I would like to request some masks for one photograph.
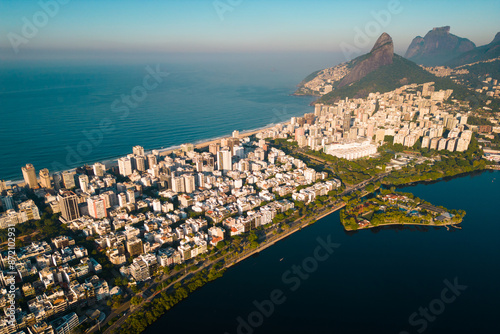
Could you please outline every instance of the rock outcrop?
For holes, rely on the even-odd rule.
[[[405,55],[406,58],[422,65],[429,66],[436,66],[445,64],[448,61],[458,56],[475,48],[475,44],[468,39],[459,37],[450,33],[450,29],[449,25],[444,27],[434,28],[425,35],[425,37],[417,36],[411,43]]]
[[[354,66],[350,72],[342,79],[338,87],[340,88],[351,84],[358,81],[363,78],[368,74],[376,70],[382,66],[392,64],[394,53],[394,47],[392,38],[387,33],[383,33],[378,39],[371,51],[366,55],[356,58],[353,62]]]

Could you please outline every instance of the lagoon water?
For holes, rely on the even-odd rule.
[[[205,286],[174,308],[147,330],[148,334],[171,332],[238,333],[238,317],[245,319],[256,309],[252,302],[266,300],[274,289],[282,290],[286,299],[258,328],[251,329],[255,333],[415,333],[422,327],[409,324],[410,315],[440,297],[446,279],[452,282],[455,278],[468,288],[429,323],[424,333],[499,333],[500,327],[497,318],[500,296],[500,242],[500,220],[498,214],[500,172],[486,172],[479,175],[461,177],[428,185],[420,185],[404,189],[434,204],[467,211],[462,230],[439,228],[387,227],[350,233],[344,232],[336,212],[228,270],[223,277]],[[241,61],[202,63],[190,62],[160,65],[171,74],[125,117],[111,109],[112,102],[142,84],[147,63],[139,65],[33,66],[8,66],[0,69],[0,179],[22,179],[20,166],[32,162],[37,170],[47,167],[52,171],[125,155],[137,144],[151,150],[230,134],[234,130],[246,130],[288,120],[292,116],[310,112],[312,98],[290,96],[299,80],[314,70],[338,63],[326,61],[311,67],[295,62],[285,66],[279,58],[264,65],[256,62],[244,67]],[[281,276],[294,265],[300,265],[318,246],[317,238],[329,236],[341,246],[292,292]],[[103,133],[102,140],[77,157],[68,155],[77,150],[86,133],[95,131],[102,120],[108,120],[113,130]]]
[[[429,308],[430,303],[439,315],[427,322],[427,327],[422,333],[500,333],[498,318],[500,294],[500,221],[497,210],[500,199],[500,171],[460,177],[432,184],[414,186],[401,189],[437,205],[468,211],[460,229],[403,227],[386,227],[349,233],[343,230],[337,212],[298,232],[227,271],[223,277],[203,287],[171,310],[147,330],[146,334],[169,333],[250,333],[247,328],[238,330],[238,317],[245,319],[257,309],[253,303],[268,299],[274,289],[282,290],[286,299],[259,327],[250,329],[255,333],[395,333],[420,333],[424,325],[412,326],[408,318],[420,308]],[[295,291],[290,290],[293,284],[282,281],[282,275],[311,255],[318,244],[317,237],[325,238],[330,235],[334,243],[340,244],[333,254],[305,279]],[[446,287],[444,280],[454,282],[456,277],[458,284],[468,286],[453,302],[444,305],[444,310],[439,310],[441,294]],[[413,320],[422,322],[423,317],[418,316]],[[454,296],[445,294],[446,299]]]

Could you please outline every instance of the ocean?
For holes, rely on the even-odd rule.
[[[212,55],[205,57],[176,57],[175,61],[119,63],[19,63],[7,65],[0,69],[0,165],[0,180],[22,180],[21,166],[31,162],[37,171],[46,167],[52,172],[119,157],[131,153],[133,145],[141,145],[147,150],[171,147],[188,142],[192,143],[231,134],[233,130],[249,130],[285,121],[313,110],[309,105],[315,98],[291,96],[296,86],[306,75],[319,68],[335,65],[340,61],[322,55],[316,56],[306,67],[300,55],[241,56],[237,55],[222,57]]]
[[[148,334],[168,332],[245,333],[497,333],[500,327],[497,321],[500,272],[500,245],[497,240],[500,230],[497,211],[500,172],[486,172],[404,189],[434,204],[467,211],[461,230],[429,227],[387,227],[348,233],[343,230],[336,212],[228,270],[223,277],[203,287],[171,310],[147,330]],[[21,166],[32,162],[36,169],[47,168],[54,171],[118,157],[130,153],[133,145],[142,145],[148,150],[228,135],[234,130],[248,130],[283,121],[313,110],[309,105],[315,98],[291,96],[297,83],[314,70],[337,64],[339,60],[322,55],[316,58],[272,56],[265,60],[241,57],[195,61],[188,57],[184,60],[127,64],[34,64],[28,63],[3,66],[0,72],[0,180],[22,180]],[[284,280],[283,275],[308,261],[316,249],[328,236],[339,247],[304,278],[293,275]],[[282,292],[281,303],[260,320],[256,315],[257,305],[264,305],[275,289]],[[147,77],[158,65],[160,72],[168,72],[157,85]],[[456,296],[450,295],[448,284],[453,284],[467,287]],[[427,320],[420,314],[421,308],[434,310]],[[441,294],[448,287],[445,297],[454,301],[443,303]],[[125,103],[120,102],[133,94],[136,98]]]

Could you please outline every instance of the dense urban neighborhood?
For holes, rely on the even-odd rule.
[[[372,93],[365,99],[345,99],[331,105],[316,104],[313,112],[250,134],[235,132],[231,136],[200,145],[184,144],[178,149],[145,151],[141,146],[133,146],[132,153],[108,164],[97,163],[70,170],[51,173],[45,168],[36,173],[35,167],[29,163],[21,168],[24,182],[0,182],[2,213],[0,217],[4,250],[1,254],[0,280],[3,290],[0,302],[6,311],[0,319],[0,333],[68,333],[75,330],[92,332],[122,326],[124,333],[138,333],[171,307],[208,281],[218,278],[226,268],[264,246],[314,221],[319,216],[347,206],[341,215],[347,230],[378,226],[388,222],[396,223],[402,220],[435,225],[457,224],[464,213],[448,211],[389,191],[365,202],[359,202],[362,196],[375,191],[384,185],[430,180],[486,168],[499,159],[500,152],[483,146],[500,132],[497,119],[490,118],[487,125],[468,124],[476,115],[466,102],[450,99],[452,90],[437,90],[431,83],[411,84],[387,93]],[[149,311],[153,302],[155,312]]]

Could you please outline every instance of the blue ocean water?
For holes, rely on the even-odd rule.
[[[248,130],[287,120],[292,116],[300,115],[311,111],[310,103],[314,98],[290,96],[298,82],[315,68],[303,68],[299,70],[294,66],[279,66],[279,60],[265,65],[257,63],[249,64],[242,61],[225,62],[213,60],[204,62],[123,64],[119,65],[29,65],[5,67],[0,72],[0,157],[0,179],[13,180],[22,179],[21,166],[32,162],[36,169],[47,168],[52,171],[73,168],[80,165],[125,155],[131,152],[133,145],[142,145],[146,150],[177,145],[227,135],[234,130]],[[169,72],[168,76],[160,78],[161,83],[149,78],[145,85],[157,87],[150,90],[144,90],[144,78],[149,74],[147,67],[154,70],[158,67],[160,72]],[[134,93],[138,99],[125,104],[121,99]]]
[[[500,329],[497,316],[500,293],[500,245],[497,240],[500,230],[497,208],[499,199],[500,171],[460,177],[447,181],[401,189],[433,203],[450,208],[467,210],[461,230],[429,227],[385,227],[348,233],[343,229],[337,212],[294,234],[228,270],[223,277],[201,288],[175,307],[146,330],[146,334],[163,333],[167,327],[169,332],[198,333],[301,333],[389,333],[397,334],[420,333],[436,334],[457,333],[499,333]],[[305,260],[313,255],[318,243],[318,237],[327,240],[328,236],[339,246],[326,260],[317,264],[317,269]],[[271,292],[277,289],[283,292],[279,300],[283,302],[261,319],[255,313],[265,300],[270,300]],[[297,287],[288,280],[292,277],[298,278],[300,274],[290,274],[283,279],[283,275],[305,262],[310,270]],[[467,287],[454,298],[445,282],[455,283]],[[419,314],[421,308],[435,311],[437,315],[430,313],[429,321]],[[251,322],[257,326],[240,327],[239,316],[247,323]],[[442,293],[446,287],[445,298],[454,300],[448,303],[442,302]],[[408,319],[416,312],[417,316],[413,320],[418,325],[412,325]]]

